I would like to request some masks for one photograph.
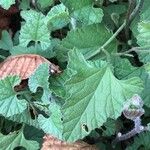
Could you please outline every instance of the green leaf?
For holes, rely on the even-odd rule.
[[[11,120],[15,122],[29,124],[27,125],[33,126],[37,128],[39,128],[39,126],[37,118],[32,119],[31,116],[30,112],[26,109],[26,110],[19,114],[14,115],[7,118],[9,120]]]
[[[51,93],[49,88],[49,84],[48,80],[49,76],[49,65],[46,63],[44,63],[40,65],[36,70],[33,75],[30,76],[28,83],[29,89],[34,93],[36,92],[38,87],[44,88],[43,89],[43,95],[41,99],[44,103],[50,103],[50,99]]]
[[[19,9],[26,10],[30,8],[30,1],[28,0],[23,0],[20,2]]]
[[[15,4],[15,0],[1,0],[0,3],[1,7],[5,9],[9,9],[9,7],[13,4]]]
[[[138,135],[140,136],[136,136],[134,139],[134,143],[128,147],[127,148],[126,150],[137,150],[141,148],[144,150],[145,149],[146,150],[150,149],[150,141],[149,143],[150,136],[150,132],[145,132],[147,133],[142,133]]]
[[[49,112],[50,110],[51,114],[49,118],[45,118],[43,115],[39,115],[38,118],[38,122],[41,129],[47,134],[53,135],[54,136],[60,139],[62,139],[62,132],[63,128],[61,118],[62,118],[61,109],[60,111],[60,106],[56,105],[58,104],[52,103],[51,103],[49,107]]]
[[[13,115],[22,113],[27,107],[27,102],[24,100],[20,100],[17,98],[17,94],[14,90],[14,86],[19,85],[19,84],[21,81],[19,77],[15,76],[11,76],[9,77],[4,78],[6,79],[1,79],[0,82],[0,114],[1,114],[6,117],[8,117],[13,116]]]
[[[63,108],[63,115],[64,117],[63,122],[64,126],[63,137],[68,141],[74,141],[82,138],[89,134],[92,129],[98,128],[109,118],[115,119],[121,115],[123,104],[123,102],[132,96],[133,94],[141,92],[143,88],[143,84],[139,78],[131,78],[127,80],[118,80],[113,74],[109,66],[104,64],[102,67],[96,67],[86,62],[82,55],[77,51],[73,51],[69,56],[69,64],[68,68],[78,71],[66,84],[66,88],[69,94],[67,99]]]
[[[103,128],[103,136],[110,136],[115,135],[116,132],[120,130],[118,129],[121,129],[121,124],[118,120],[108,119],[107,122],[106,122],[102,125],[107,129],[104,130]]]
[[[10,34],[6,31],[2,31],[2,36],[0,42],[0,49],[7,50],[11,50],[13,46],[13,43],[11,39]]]
[[[35,10],[29,10],[27,11],[22,11],[21,14],[22,18],[26,21],[24,25],[22,25],[20,32],[20,36],[19,38],[20,42],[20,46],[26,47],[29,43],[30,41],[34,41],[37,44],[39,41],[43,50],[47,49],[51,44],[50,38],[50,34],[48,30],[47,25],[43,22],[45,22],[45,17],[42,13],[34,11]]]
[[[80,22],[84,25],[88,25],[96,23],[100,23],[102,21],[103,13],[102,9],[100,8],[95,8],[91,6],[87,6],[82,8],[78,10],[77,10],[72,13],[72,17],[76,19],[76,20]]]
[[[47,24],[49,29],[52,30],[60,29],[61,28],[65,26],[69,23],[70,19],[69,18],[69,14],[68,10],[63,4],[59,4],[59,5],[54,6],[48,13],[46,17],[46,24]]]
[[[44,8],[51,6],[54,2],[53,0],[37,0],[37,1],[43,9]]]
[[[149,95],[150,87],[150,64],[145,64],[144,66],[140,67],[136,67],[132,66],[128,60],[126,59],[117,59],[115,65],[115,75],[120,79],[128,79],[132,77],[139,77],[143,80],[144,84],[144,88],[142,92],[141,91],[141,96],[143,100],[145,105],[148,107],[150,107],[150,101],[149,103],[150,97],[150,93]]]
[[[139,35],[137,36],[138,44],[141,46],[150,46],[150,20],[148,21],[143,21],[139,23],[138,27]]]
[[[67,59],[67,52],[73,50],[73,48],[76,48],[85,55],[86,58],[90,58],[94,53],[95,55],[95,51],[103,45],[112,35],[102,24],[93,24],[95,25],[91,25],[84,27],[78,29],[72,30],[68,33],[66,38],[64,38],[58,47],[56,52],[57,54],[58,59],[62,60],[63,61]],[[114,52],[116,52],[116,48],[117,44],[115,40],[111,42],[111,44],[106,47],[106,49],[109,53]],[[102,52],[97,56],[101,57],[104,57],[104,54]]]
[[[54,57],[55,54],[54,53],[52,50],[53,47],[51,47],[43,51],[40,45],[38,43],[36,46],[24,47],[18,45],[13,47],[10,51],[11,55],[15,55],[28,54],[35,54],[40,55],[47,58],[51,58]]]
[[[74,10],[81,9],[83,7],[87,6],[88,5],[92,5],[93,4],[93,0],[61,0],[64,4],[65,5],[66,5],[71,12],[76,11]]]
[[[1,150],[13,150],[15,148],[20,146],[26,148],[28,150],[35,150],[39,149],[39,144],[35,141],[26,140],[22,131],[21,130],[18,134],[18,132],[14,132],[8,135],[4,135],[0,134],[0,140],[1,138],[0,142]]]

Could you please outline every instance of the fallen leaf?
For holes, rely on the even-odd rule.
[[[23,55],[11,56],[6,59],[5,61],[0,64],[0,78],[4,78],[9,75],[18,75],[22,80],[27,79],[29,78],[38,67],[40,64],[44,63],[48,63],[50,67],[50,72],[53,73],[60,73],[59,67],[53,64],[49,61],[43,57],[39,55],[31,54],[25,54]]]
[[[88,144],[82,141],[80,141],[73,143],[68,143],[64,141],[59,140],[56,138],[50,135],[46,135],[42,138],[44,139],[41,150],[98,150],[95,146],[91,145]]]

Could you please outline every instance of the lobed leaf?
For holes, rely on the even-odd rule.
[[[34,150],[40,149],[39,148],[39,144],[35,141],[26,140],[22,131],[21,130],[18,134],[18,132],[14,132],[8,135],[4,135],[0,134],[1,141],[0,139],[1,150],[10,150],[10,149],[12,150],[17,147],[21,146],[27,149]]]
[[[51,44],[50,37],[50,35],[47,26],[44,22],[45,22],[45,17],[41,12],[37,12],[33,10],[28,10],[26,11],[22,11],[21,14],[22,18],[25,19],[25,24],[21,27],[19,39],[20,43],[20,46],[27,47],[27,46],[29,43],[29,42],[33,41],[37,44],[39,41],[43,50],[47,49]]]
[[[70,141],[74,141],[82,138],[90,133],[90,131],[100,126],[109,118],[115,119],[121,115],[122,110],[123,106],[123,102],[129,98],[135,93],[140,93],[143,88],[141,80],[138,78],[131,78],[127,80],[118,80],[113,74],[109,66],[105,64],[102,68],[98,68],[87,63],[81,54],[77,51],[73,51],[70,55],[69,60],[69,65],[68,67],[74,70],[77,69],[77,73],[65,84],[67,90],[70,94],[66,100],[65,104],[63,108],[63,114],[64,118],[63,122],[64,126],[63,136],[65,140]]]

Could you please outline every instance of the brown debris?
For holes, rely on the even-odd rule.
[[[3,30],[8,30],[10,27],[11,21],[11,17],[16,14],[19,13],[19,9],[18,9],[17,5],[13,5],[7,10],[6,10],[1,7],[0,8],[0,29]]]
[[[23,55],[11,56],[6,59],[5,61],[0,64],[0,78],[4,78],[9,75],[16,75],[20,76],[22,80],[27,79],[29,78],[38,67],[40,64],[44,63],[48,63],[50,67],[50,72],[53,73],[60,73],[59,67],[53,64],[43,57],[39,55],[31,54],[25,54]]]
[[[44,139],[41,150],[99,150],[94,146],[90,145],[82,141],[80,141],[73,143],[69,143],[59,140],[58,139],[53,137],[54,136],[46,135],[42,138]]]

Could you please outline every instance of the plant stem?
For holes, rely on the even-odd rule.
[[[121,31],[122,31],[126,24],[126,21],[124,21],[124,22],[118,29],[106,42],[98,49],[88,58],[86,59],[91,59],[92,58],[98,54],[103,50],[104,50],[106,46],[112,42]]]
[[[150,46],[146,46],[148,47],[134,47],[124,52],[120,53],[116,53],[115,55],[120,56],[127,55],[129,53],[134,51],[135,52],[149,53],[150,53]]]
[[[126,19],[124,22],[112,36],[98,49],[89,57],[85,58],[88,59],[90,59],[97,55],[98,54],[103,50],[104,50],[106,46],[110,44],[117,36],[123,29],[127,24]],[[129,18],[129,20],[128,24],[130,24],[138,13],[142,7],[144,2],[144,0],[140,0],[138,5],[136,7],[131,14]]]

